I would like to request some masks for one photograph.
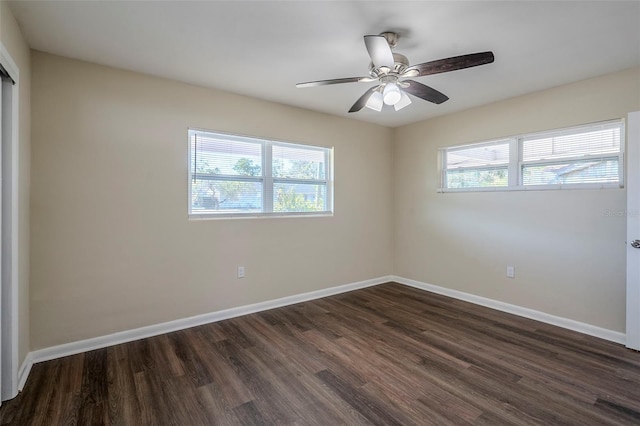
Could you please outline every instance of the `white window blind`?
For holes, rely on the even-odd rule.
[[[622,122],[618,121],[579,127],[545,134],[527,136],[521,139],[522,153],[522,185],[534,185],[616,183],[621,182],[621,148]]]
[[[332,210],[332,192],[331,171],[332,149],[328,148],[286,143],[198,130],[189,130],[190,161],[189,168],[189,217],[261,216],[266,215],[310,214],[329,214]]]
[[[441,149],[442,191],[509,189],[548,189],[602,187],[621,187],[623,182],[624,123],[621,119],[563,129],[535,133],[507,138],[501,140]]]

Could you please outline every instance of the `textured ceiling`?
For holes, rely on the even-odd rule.
[[[330,2],[288,1],[231,2],[207,1],[19,1],[10,5],[31,48],[64,56],[173,79],[331,114],[345,116],[393,127],[550,87],[640,65],[640,2],[546,1],[425,1],[334,1]],[[413,98],[413,104],[397,113],[392,108],[379,113],[368,109],[348,115],[348,108],[374,83],[356,83],[300,89],[294,84],[305,81],[366,75],[369,62],[362,36],[395,29],[402,36],[395,50],[407,56],[412,64],[491,49],[497,58],[493,64],[444,74],[422,77],[417,80],[447,94],[450,100],[439,106]]]

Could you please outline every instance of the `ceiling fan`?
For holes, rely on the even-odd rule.
[[[392,52],[392,48],[396,47],[399,36],[396,32],[384,32],[379,35],[368,35],[364,36],[365,45],[372,62],[369,67],[369,76],[344,78],[298,83],[296,87],[301,88],[355,82],[378,82],[379,84],[367,90],[355,103],[350,109],[349,113],[360,111],[364,106],[377,111],[381,111],[384,105],[392,105],[397,111],[411,104],[411,100],[407,93],[424,100],[437,104],[441,104],[449,99],[446,95],[430,87],[416,81],[408,79],[434,74],[443,73],[490,63],[494,62],[494,54],[490,51],[470,54],[437,60],[410,66],[407,57],[401,54]]]

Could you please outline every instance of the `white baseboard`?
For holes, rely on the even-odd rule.
[[[582,333],[617,343],[625,344],[627,336],[623,333],[598,327],[593,325],[557,316],[527,308],[455,290],[397,276],[390,276],[391,280],[398,283],[420,289],[494,309],[500,311],[513,314]]]
[[[30,352],[27,358],[31,363],[26,371],[25,381],[32,364],[98,349],[184,329],[258,312],[325,297],[347,292],[388,282],[393,279],[389,276],[377,278],[324,289],[253,304],[223,310],[134,329],[74,342],[37,350]]]
[[[141,339],[236,317],[347,292],[390,282],[394,282],[461,300],[557,326],[618,343],[624,344],[626,339],[625,334],[569,319],[455,290],[429,284],[397,276],[386,276],[377,278],[329,288],[224,310],[176,320],[60,345],[33,351],[28,354],[19,371],[19,390],[23,389],[33,364]]]
[[[33,361],[32,353],[30,351],[25,358],[18,372],[18,391],[22,391],[29,375],[34,362]]]

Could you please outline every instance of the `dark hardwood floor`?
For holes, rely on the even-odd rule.
[[[35,365],[22,394],[0,407],[0,424],[18,425],[238,425],[269,424],[324,425],[499,424],[590,425],[640,424],[640,354],[617,344],[397,284],[391,283],[365,289],[67,357]]]

